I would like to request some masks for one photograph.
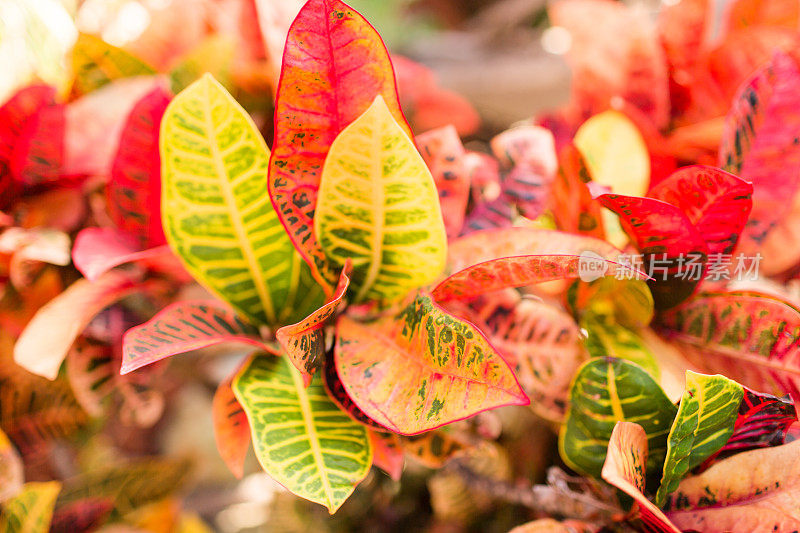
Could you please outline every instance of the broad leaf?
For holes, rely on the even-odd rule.
[[[605,461],[602,468],[602,478],[627,494],[634,499],[639,509],[639,518],[645,523],[647,531],[655,532],[676,533],[681,533],[658,508],[644,496],[646,480],[646,469],[648,454],[648,437],[642,426],[629,422],[620,421],[616,423],[611,435]]]
[[[391,302],[402,298],[411,290],[432,282],[444,268],[447,251],[446,235],[438,198],[431,174],[411,140],[396,121],[383,99],[379,95],[365,113],[344,129],[332,144],[322,173],[314,219],[314,232],[327,258],[339,268],[350,258],[353,268],[351,276],[355,302],[372,301]]]
[[[155,70],[144,62],[123,49],[116,47],[93,35],[83,33],[78,36],[71,54],[71,65],[74,78],[73,87],[73,93],[80,95],[89,93],[119,78],[130,77],[155,74]]]
[[[648,470],[660,468],[666,455],[666,438],[677,410],[655,380],[637,365],[623,360],[608,357],[592,360],[583,365],[575,376],[570,394],[570,407],[566,421],[561,428],[559,436],[559,450],[562,458],[570,467],[579,472],[600,477],[608,443],[616,422],[625,421],[634,422],[643,427],[646,432],[650,454],[647,464]]]
[[[269,170],[269,190],[275,207],[292,240],[315,272],[315,278],[332,288],[336,282],[336,275],[329,265],[315,235],[314,218],[323,165],[331,145],[340,132],[364,112],[378,95],[382,97],[394,117],[408,136],[412,137],[401,112],[396,92],[394,75],[388,53],[378,34],[361,15],[339,0],[309,0],[301,10],[290,28],[283,57],[283,65],[275,105],[275,140]]]
[[[465,299],[492,291],[510,287],[519,287],[545,281],[568,278],[576,278],[584,273],[584,269],[590,264],[597,269],[587,273],[593,277],[623,273],[632,277],[645,277],[642,273],[615,262],[622,254],[615,248],[602,240],[549,230],[524,227],[477,231],[450,243],[448,261],[452,274],[435,287],[433,295],[436,300]]]
[[[696,228],[707,244],[709,254],[728,254],[732,253],[752,208],[753,185],[735,176],[717,168],[701,165],[695,165],[679,169],[652,189],[648,196],[666,202],[678,208]]]
[[[748,387],[779,395],[789,393],[794,397],[800,397],[800,365],[797,358],[800,335],[800,312],[792,306],[779,300],[758,293],[709,293],[698,296],[685,304],[664,314],[660,319],[662,330],[668,337],[681,343],[685,347],[684,354],[694,364],[705,371],[722,373]]]
[[[330,512],[334,513],[368,472],[372,463],[372,446],[366,428],[351,420],[331,402],[325,390],[318,381],[306,388],[299,372],[283,357],[255,355],[233,380],[234,393],[247,414],[256,455],[265,471],[293,493],[327,507]]]
[[[112,163],[110,180],[107,186],[107,205],[112,219],[119,229],[129,232],[139,240],[142,247],[150,247],[162,245],[166,243],[161,221],[160,199],[161,195],[161,165],[158,142],[160,123],[170,99],[170,94],[163,88],[158,86],[146,95],[134,105],[123,127],[119,142],[119,147]]]
[[[795,466],[800,448],[800,440],[786,445],[741,453],[718,463],[702,474],[684,479],[664,507],[668,517],[682,530],[696,530],[711,533],[764,531],[789,532],[796,530],[800,515],[797,508],[800,497],[800,473]]]
[[[24,473],[22,460],[13,445],[4,432],[0,429],[0,503],[4,502],[19,492],[23,485],[24,481]]]
[[[643,328],[650,324],[654,315],[654,304],[652,294],[646,283],[642,280],[630,279],[618,279],[611,277],[603,277],[589,283],[576,283],[571,286],[566,297],[573,313],[579,317],[589,313],[601,316],[611,316],[617,324],[630,328]]]
[[[795,59],[785,53],[776,52],[771,62],[756,72],[740,90],[727,116],[719,153],[720,167],[753,183],[753,210],[741,237],[740,252],[752,255],[758,250],[769,232],[789,210],[790,204],[787,200],[794,197],[800,184],[800,146],[797,142],[797,132],[800,125],[800,95],[795,88],[800,80],[800,68]]]
[[[83,279],[78,280],[65,291],[39,310],[27,326],[14,347],[14,361],[30,372],[54,380],[58,374],[59,369],[73,342],[94,316],[106,307],[128,295],[137,288],[135,278],[123,272],[109,271],[94,282]]]
[[[720,375],[709,376],[686,371],[686,388],[667,440],[667,454],[660,486],[656,495],[656,502],[659,506],[664,504],[668,495],[676,489],[680,481],[685,475],[719,450],[726,443],[733,433],[738,410],[744,394],[742,386],[735,382]]]
[[[405,454],[417,462],[428,468],[437,469],[442,467],[449,461],[465,451],[469,446],[465,441],[443,430],[435,430],[416,436],[402,437],[401,441]]]
[[[322,365],[325,353],[325,341],[323,328],[331,317],[336,313],[349,286],[350,281],[348,275],[350,267],[348,261],[342,269],[336,290],[332,297],[326,304],[299,323],[282,327],[276,331],[276,338],[292,363],[301,372],[307,387],[310,382],[313,372]]]
[[[205,76],[173,99],[162,121],[160,141],[163,185],[162,212],[167,240],[192,274],[203,284],[257,325],[279,325],[295,322],[321,305],[324,296],[312,279],[308,268],[295,250],[264,192],[267,188],[266,175],[269,153],[263,139],[249,116],[213,78]]]
[[[268,349],[255,327],[239,317],[225,305],[213,300],[199,301],[177,302],[164,309],[148,322],[127,331],[123,340],[123,360],[120,372],[124,374],[174,355],[225,342],[240,342],[262,349]]]
[[[339,378],[332,356],[329,356],[323,368],[324,385],[331,400],[344,412],[354,420],[362,424],[375,431],[382,432],[388,431],[385,427],[373,420],[358,407],[348,394]]]
[[[428,294],[420,294],[395,317],[390,317],[369,325],[362,324],[344,315],[338,319],[335,352],[336,371],[348,395],[360,409],[375,421],[397,433],[409,435],[423,432],[486,410],[506,405],[525,405],[529,403],[511,370],[478,329],[441,309]]]
[[[604,315],[591,312],[586,314],[581,318],[580,325],[586,333],[586,348],[591,357],[600,357],[609,356],[633,362],[643,368],[649,375],[658,380],[660,376],[658,361],[650,350],[638,331],[617,323],[613,315]]]
[[[681,210],[674,206],[665,202],[649,198],[605,194],[597,198],[602,204],[620,216],[621,225],[633,239],[643,256],[643,262],[648,274],[653,278],[649,283],[656,307],[661,309],[675,306],[690,296],[704,277],[708,248],[702,235]]]
[[[218,385],[214,395],[212,405],[212,414],[216,444],[220,455],[230,470],[237,478],[242,479],[244,472],[244,464],[250,441],[250,430],[246,414],[233,392],[232,385],[233,375]]]
[[[7,501],[0,516],[0,533],[45,533],[49,531],[55,503],[62,484],[56,481],[48,482],[34,482],[25,484],[21,491],[13,498]]]
[[[139,243],[131,234],[110,228],[95,228],[91,227],[82,229],[76,237],[72,250],[72,258],[74,266],[83,274],[86,279],[93,282],[115,267],[130,263],[158,263],[158,259],[166,253],[171,254],[168,247],[164,246],[141,250]]]
[[[373,465],[381,469],[395,481],[399,481],[402,475],[404,464],[404,457],[402,443],[397,435],[391,433],[387,433],[376,431],[370,431],[369,434],[373,449]]]

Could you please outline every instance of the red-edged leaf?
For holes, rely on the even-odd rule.
[[[329,397],[339,408],[354,420],[364,425],[373,430],[381,432],[387,431],[387,428],[373,420],[358,407],[349,396],[342,383],[337,372],[333,361],[330,357],[323,366],[324,380],[324,385]]]
[[[298,249],[329,293],[337,281],[313,232],[313,217],[322,168],[332,142],[344,128],[363,113],[372,103],[377,95],[381,95],[396,119],[413,139],[399,106],[392,66],[386,49],[378,34],[361,15],[338,0],[309,0],[301,10],[289,31],[283,58],[283,66],[275,104],[275,137],[270,161],[269,189],[276,211]]]
[[[709,293],[698,296],[681,306],[659,316],[660,325],[667,336],[683,344],[685,356],[694,364],[710,373],[721,373],[748,387],[779,395],[789,393],[794,397],[800,397],[800,313],[795,307],[774,298],[760,294],[731,292],[727,293]]]
[[[738,177],[717,168],[703,165],[696,165],[679,169],[652,189],[649,194],[653,198],[666,202],[680,209],[697,229],[707,244],[709,254],[730,254],[734,249],[752,208],[752,200],[753,186]]]
[[[447,126],[418,135],[416,143],[434,179],[439,196],[442,214],[448,238],[453,238],[459,235],[463,226],[470,192],[470,176],[464,167],[464,156],[466,152],[458,136],[456,129],[452,126]]]
[[[660,200],[612,194],[605,194],[598,197],[600,203],[619,215],[622,227],[632,237],[643,256],[643,262],[648,274],[653,278],[649,283],[657,309],[675,306],[690,296],[703,278],[708,251],[706,243],[699,231],[679,208]]]
[[[402,475],[404,464],[404,451],[399,437],[395,434],[376,431],[369,431],[369,434],[373,449],[373,464],[385,472],[395,481],[399,481]]]
[[[348,395],[360,409],[375,421],[399,434],[417,434],[470,416],[482,411],[506,405],[525,405],[529,402],[508,366],[477,328],[442,310],[429,295],[419,294],[397,317],[390,317],[369,325],[362,324],[344,315],[337,321],[337,338],[334,358],[338,375]]]
[[[789,397],[779,398],[769,394],[761,393],[743,387],[744,393],[734,426],[734,432],[723,447],[716,453],[704,461],[699,470],[704,470],[717,461],[731,455],[752,449],[783,445],[790,426],[798,420],[795,404]]]
[[[55,509],[53,515],[49,531],[51,533],[81,533],[94,531],[104,524],[114,507],[113,499],[107,498],[101,498],[91,497],[68,503]]]
[[[79,280],[39,310],[27,326],[14,347],[14,359],[17,364],[35,374],[54,380],[64,359],[77,336],[97,313],[137,289],[136,279],[127,273],[110,271],[93,282],[83,279]]]
[[[567,144],[559,154],[559,170],[552,186],[550,197],[550,209],[557,225],[560,230],[573,233],[579,233],[598,238],[604,238],[604,233],[601,207],[594,201],[587,185],[591,180],[590,172],[580,151],[573,144]]]
[[[440,283],[433,291],[434,298],[439,302],[454,299],[464,299],[503,288],[524,286],[545,281],[579,277],[580,268],[587,264],[587,257],[580,255],[591,252],[591,261],[598,269],[599,275],[615,275],[620,268],[628,272],[629,268],[615,262],[621,253],[615,248],[602,240],[549,230],[521,227],[476,231],[449,244],[449,263],[454,273]]]
[[[127,331],[123,339],[123,360],[120,374],[124,374],[171,356],[225,342],[240,342],[262,349],[272,351],[264,342],[255,327],[242,319],[227,306],[215,300],[177,302],[171,305],[160,312],[148,322]]]
[[[214,395],[212,405],[212,415],[216,445],[221,457],[230,470],[237,478],[242,479],[244,472],[244,464],[250,442],[250,429],[246,414],[235,396],[231,387],[232,379],[238,372],[239,368],[234,373],[218,386]]]
[[[157,86],[134,105],[123,127],[119,142],[119,146],[111,166],[111,178],[107,187],[107,199],[109,212],[117,227],[139,238],[142,247],[160,246],[166,243],[161,223],[160,210],[161,183],[160,176],[160,161],[158,141],[161,118],[170,100],[170,95],[166,89]]]
[[[720,166],[752,183],[754,188],[752,213],[741,237],[740,252],[747,254],[756,253],[769,232],[791,208],[789,200],[797,194],[800,183],[800,95],[796,88],[800,82],[800,68],[793,58],[783,53],[776,53],[771,62],[756,73],[739,92],[727,117],[719,154]]]
[[[281,327],[276,331],[276,338],[294,366],[301,372],[306,388],[310,385],[313,373],[321,366],[325,353],[325,343],[323,327],[337,310],[349,286],[350,281],[348,274],[350,267],[349,258],[341,272],[335,292],[326,304],[300,322],[295,324]]]

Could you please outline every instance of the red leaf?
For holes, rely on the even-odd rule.
[[[550,199],[550,209],[560,230],[572,233],[579,233],[598,238],[604,238],[604,233],[601,208],[593,199],[587,185],[591,180],[590,172],[580,151],[573,144],[567,144],[559,154],[559,169],[551,191]]]
[[[66,126],[65,107],[59,104],[42,108],[27,120],[16,142],[11,162],[11,171],[15,178],[26,186],[32,186],[56,182],[62,177],[62,168],[65,158],[65,146]]]
[[[399,437],[395,434],[376,431],[370,431],[369,434],[373,449],[373,464],[388,474],[394,481],[399,481],[402,475],[404,463],[404,451]]]
[[[335,283],[336,277],[313,233],[313,218],[322,167],[331,144],[338,134],[369,107],[377,95],[381,95],[397,120],[413,139],[399,107],[392,66],[386,49],[378,34],[361,15],[338,0],[309,0],[301,10],[290,29],[283,57],[283,65],[275,106],[275,138],[270,161],[269,188],[275,209],[297,248],[328,293]]]
[[[245,461],[250,442],[250,429],[246,414],[236,398],[231,387],[232,379],[238,372],[239,368],[234,373],[219,385],[213,398],[212,407],[212,415],[216,445],[220,455],[232,473],[239,479],[243,478]]]
[[[751,210],[753,189],[752,185],[731,174],[717,168],[701,165],[682,167],[648,193],[654,198],[668,203],[680,209],[697,229],[707,244],[709,254],[730,254],[734,249]]]
[[[670,204],[656,199],[610,194],[605,194],[598,197],[599,202],[620,216],[621,225],[633,239],[642,254],[647,273],[654,278],[648,282],[657,308],[668,308],[676,305],[690,296],[703,278],[708,251],[705,241],[698,230],[681,210]],[[699,266],[699,272],[689,271],[689,259]]]
[[[62,505],[54,510],[49,530],[50,533],[81,533],[94,531],[104,524],[114,507],[113,500],[106,498],[90,497]]]
[[[158,143],[160,122],[171,96],[164,88],[157,86],[134,105],[123,127],[119,142],[119,147],[112,163],[110,180],[107,187],[107,204],[111,217],[119,228],[139,238],[144,248],[162,245],[166,243],[161,223],[160,208],[161,185],[159,147]]]
[[[334,294],[327,303],[300,322],[295,324],[281,327],[276,331],[276,338],[293,364],[302,374],[306,388],[310,385],[311,379],[314,372],[322,363],[325,352],[323,328],[328,320],[337,310],[349,286],[350,281],[348,274],[350,267],[350,260],[348,259],[342,271]]]
[[[170,356],[225,342],[239,342],[251,345],[263,350],[273,351],[264,343],[255,327],[239,318],[230,308],[215,300],[177,302],[165,308],[149,321],[126,332],[123,341],[123,363],[120,371],[122,375]]]

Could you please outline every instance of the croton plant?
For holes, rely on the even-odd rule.
[[[485,508],[486,493],[532,508],[540,518],[514,531],[796,531],[800,522],[800,459],[794,399],[800,395],[800,300],[794,287],[800,256],[796,239],[800,173],[800,68],[796,51],[799,13],[764,12],[750,0],[733,2],[721,45],[697,38],[713,21],[706,1],[689,0],[663,7],[656,26],[639,11],[605,0],[563,0],[550,7],[550,20],[572,32],[573,93],[568,106],[495,135],[485,152],[466,150],[453,125],[416,134],[403,113],[427,97],[465,109],[465,102],[435,86],[420,65],[391,57],[377,32],[358,12],[338,0],[308,0],[287,28],[278,77],[273,84],[254,75],[276,59],[249,49],[230,70],[228,48],[211,39],[179,59],[149,62],[92,36],[80,35],[72,54],[74,78],[67,100],[46,85],[24,87],[0,108],[0,201],[8,213],[0,239],[3,264],[2,337],[17,364],[38,377],[0,369],[0,531],[89,530],[169,493],[186,474],[186,465],[136,464],[103,476],[88,473],[62,491],[59,481],[25,483],[17,446],[27,460],[52,450],[46,435],[71,435],[91,417],[104,416],[112,393],[129,423],[150,428],[164,411],[165,358],[219,344],[217,355],[238,356],[242,343],[252,350],[216,388],[211,412],[218,451],[234,476],[243,477],[250,444],[263,470],[288,491],[336,512],[375,466],[402,483],[405,456],[439,472],[428,483],[434,511],[442,517]],[[526,485],[498,441],[511,445],[503,427],[521,414],[522,405],[557,431],[559,458],[575,477],[553,466],[546,485]],[[56,425],[29,421],[36,402],[57,402],[77,413]],[[73,264],[83,276],[63,291],[54,265],[67,266],[71,232]],[[69,197],[84,210],[48,213],[44,206]],[[267,112],[253,92],[273,88]],[[262,25],[259,38],[275,40]]]

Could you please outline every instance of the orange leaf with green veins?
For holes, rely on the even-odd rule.
[[[309,386],[313,374],[323,363],[325,352],[325,341],[323,328],[327,322],[336,313],[349,286],[350,281],[347,274],[350,269],[349,260],[342,269],[336,290],[332,298],[318,310],[312,313],[301,322],[279,328],[276,333],[276,338],[294,366],[302,373],[305,385]]]
[[[395,434],[369,430],[369,435],[373,449],[373,465],[381,469],[395,481],[399,481],[402,475],[404,464],[404,450],[400,438]]]
[[[675,525],[684,530],[697,530],[705,533],[794,532],[800,523],[800,471],[797,466],[800,455],[800,440],[786,445],[741,453],[717,463],[701,474],[684,479],[667,501],[664,510]]]
[[[283,57],[283,65],[275,105],[275,137],[269,169],[269,191],[277,213],[298,250],[311,267],[316,279],[330,291],[336,282],[336,276],[323,251],[314,232],[314,216],[322,171],[326,157],[335,137],[370,106],[377,95],[381,95],[395,118],[410,139],[412,134],[401,112],[396,90],[394,73],[388,53],[379,35],[361,15],[339,0],[309,0],[301,10],[289,30]]]
[[[238,372],[238,368],[233,374],[219,384],[214,395],[212,405],[212,415],[216,445],[221,457],[232,473],[239,479],[243,478],[245,460],[250,442],[250,429],[246,414],[231,388],[233,379]]]
[[[434,302],[431,296],[423,293],[418,295],[397,315],[372,324],[362,324],[344,315],[337,321],[337,339],[334,358],[338,375],[348,395],[359,408],[372,419],[396,433],[414,435],[473,415],[482,411],[506,405],[527,405],[529,401],[508,365],[476,327],[446,312]]]
[[[351,279],[354,302],[374,301],[380,303],[397,302],[413,290],[434,281],[444,269],[447,252],[447,240],[437,192],[431,174],[411,140],[394,118],[382,97],[378,96],[366,111],[342,131],[333,143],[328,154],[320,183],[314,221],[315,232],[321,246],[330,262],[342,268],[348,259],[352,261]]]
[[[603,479],[621,490],[633,498],[638,505],[639,511],[639,518],[645,523],[648,531],[675,533],[681,533],[658,508],[644,496],[648,447],[648,439],[644,429],[639,425],[631,422],[619,421],[614,428],[608,446],[608,450],[601,474]]]

